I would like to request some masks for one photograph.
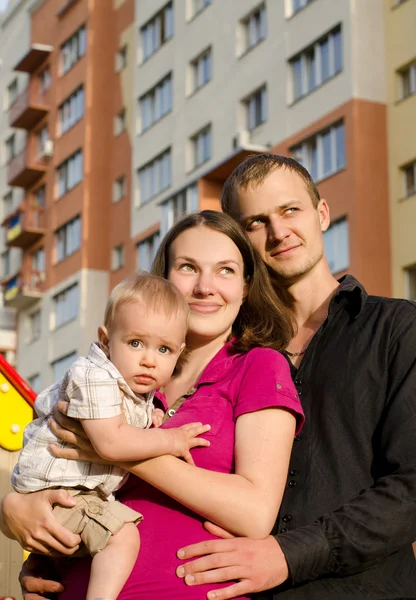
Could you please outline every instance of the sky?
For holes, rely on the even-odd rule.
[[[8,4],[9,0],[0,0],[0,11],[4,11]]]

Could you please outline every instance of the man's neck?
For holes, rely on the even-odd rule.
[[[318,266],[306,275],[286,288],[283,292],[279,291],[285,303],[291,311],[299,330],[305,328],[316,331],[324,320],[327,315],[330,302],[335,292],[339,285],[338,281],[332,276],[327,265]]]

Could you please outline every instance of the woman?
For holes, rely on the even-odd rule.
[[[179,547],[212,538],[202,527],[204,518],[239,535],[262,538],[268,536],[276,518],[285,485],[291,449],[297,421],[299,430],[303,416],[286,360],[276,351],[285,348],[293,332],[290,319],[273,293],[264,265],[253,251],[245,234],[230,217],[213,211],[187,216],[172,228],[164,239],[155,260],[153,272],[171,280],[188,300],[191,312],[187,342],[187,360],[181,371],[160,394],[160,400],[170,407],[181,397],[185,400],[164,427],[179,426],[185,422],[196,421],[211,424],[211,431],[204,435],[210,442],[210,448],[199,448],[192,451],[195,467],[169,456],[122,466],[141,479],[131,477],[118,499],[144,514],[145,518],[140,526],[141,550],[137,563],[118,600],[201,599],[219,585],[188,587],[174,573],[180,562],[175,555]],[[9,498],[4,528],[26,544],[35,541],[44,549],[60,543],[60,532],[53,523],[37,532],[16,523],[16,518],[30,514],[30,519],[51,523],[43,491],[35,494]],[[88,577],[90,559],[72,560],[61,577],[66,590],[59,596],[63,600],[82,597]],[[97,460],[92,450],[55,449],[55,455]],[[69,434],[68,440],[78,441]]]

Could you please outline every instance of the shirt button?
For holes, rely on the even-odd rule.
[[[280,533],[284,533],[288,532],[288,529],[286,528],[282,528],[280,531]]]
[[[298,379],[295,379],[294,381],[295,385],[302,385],[302,380]]]
[[[287,514],[282,517],[282,521],[285,523],[288,523],[292,519],[291,515]]]
[[[295,476],[298,475],[299,472],[297,470],[293,469],[292,468],[289,472],[290,477],[291,476]]]
[[[175,413],[176,412],[175,409],[172,408],[168,410],[167,413],[170,416],[168,417],[172,417]]]
[[[288,486],[292,488],[296,486],[297,484],[297,482],[293,480],[290,480],[288,484]]]
[[[298,435],[297,434],[294,438],[295,443],[296,442],[300,441],[301,437]]]
[[[279,383],[277,383],[276,386],[276,388],[280,390],[281,388],[282,390],[282,385]]]

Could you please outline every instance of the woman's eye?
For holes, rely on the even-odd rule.
[[[171,352],[170,348],[169,348],[165,346],[161,346],[159,349],[159,352],[163,354],[169,354]]]
[[[130,346],[134,348],[138,348],[142,345],[141,344],[140,340],[133,340],[129,342]]]
[[[226,275],[233,274],[235,273],[234,269],[233,269],[229,267],[225,267],[221,269],[221,273]]]
[[[190,272],[195,270],[194,266],[190,264],[183,264],[182,266],[181,264],[180,270],[187,272]]]

